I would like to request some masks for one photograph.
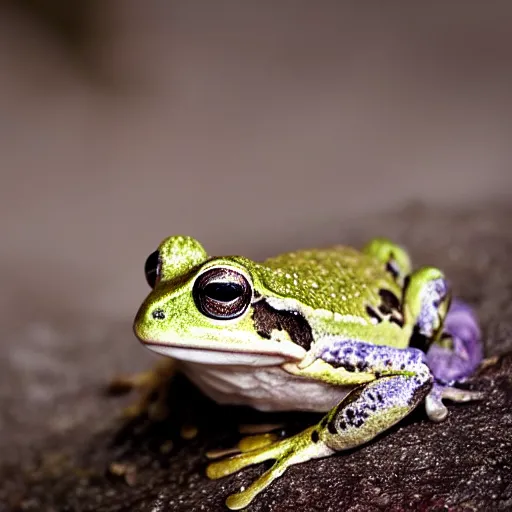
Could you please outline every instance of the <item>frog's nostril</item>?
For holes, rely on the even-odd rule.
[[[152,317],[156,320],[164,320],[166,315],[162,309],[155,309],[152,313]]]

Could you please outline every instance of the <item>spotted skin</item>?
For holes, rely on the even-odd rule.
[[[432,386],[432,378],[428,373],[424,373],[420,376],[411,376],[399,375],[380,378],[369,384],[352,391],[341,403],[328,414],[324,423],[319,437],[328,447],[336,451],[340,451],[350,449],[367,442],[402,419],[425,398]]]
[[[421,334],[429,337],[433,335],[435,322],[439,315],[439,306],[442,301],[448,295],[448,287],[445,279],[440,278],[432,281],[426,284],[422,296],[422,300],[420,312],[416,323]]]
[[[397,374],[410,375],[415,374],[422,375],[431,373],[426,363],[426,355],[418,349],[413,348],[401,349],[386,346],[382,347],[354,340],[328,340],[324,346],[320,348],[318,357],[328,363],[335,368],[340,367],[353,371],[370,372],[377,377],[382,375]]]

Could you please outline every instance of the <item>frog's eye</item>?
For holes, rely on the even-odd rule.
[[[156,251],[149,255],[145,263],[145,275],[147,282],[151,288],[154,288],[156,285],[160,276],[161,266],[159,255],[159,251]]]
[[[226,268],[213,268],[199,275],[194,284],[193,291],[193,295],[196,306],[201,313],[209,318],[218,319],[232,319],[240,316],[247,310],[252,298],[252,288],[245,276],[234,270]]]

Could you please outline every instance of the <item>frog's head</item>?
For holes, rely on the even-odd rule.
[[[156,251],[148,257],[145,267],[146,278],[152,290],[139,309],[134,322],[134,332],[141,342],[154,351],[177,359],[210,364],[245,365],[273,365],[302,359],[306,351],[290,337],[289,330],[281,330],[282,316],[291,313],[274,311],[264,304],[271,294],[263,285],[259,275],[260,264],[239,256],[210,258],[199,242],[190,237],[174,236],[164,240]],[[281,319],[272,318],[272,314],[281,315]]]

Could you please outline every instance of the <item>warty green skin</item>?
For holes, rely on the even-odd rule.
[[[363,444],[399,421],[426,398],[428,415],[435,420],[442,420],[446,414],[440,390],[429,399],[434,380],[421,352],[407,346],[421,315],[423,334],[434,343],[441,332],[450,299],[441,270],[427,266],[412,273],[408,255],[402,248],[385,239],[373,240],[361,251],[342,246],[288,253],[258,263],[241,256],[209,257],[199,242],[190,237],[176,236],[165,239],[160,245],[158,275],[154,288],[140,307],[134,323],[134,330],[138,338],[152,350],[183,360],[180,366],[194,382],[201,383],[209,376],[235,375],[235,384],[246,376],[259,375],[287,381],[292,392],[296,388],[296,409],[306,398],[304,389],[312,389],[320,401],[329,393],[337,400],[323,403],[318,409],[328,411],[320,423],[295,436],[210,464],[207,476],[218,478],[267,459],[276,459],[275,465],[246,489],[228,498],[227,504],[232,510],[245,507],[290,465],[331,454]],[[198,308],[195,285],[213,270],[222,272],[235,272],[249,283],[250,302],[246,310],[234,319],[211,318]],[[271,332],[263,332],[256,318],[263,302],[271,319],[277,319]],[[292,330],[299,325],[310,329],[310,342],[298,344]],[[268,391],[269,409],[279,409],[279,395],[274,394],[276,386],[270,385]],[[382,309],[383,292],[400,302]],[[214,387],[209,380],[201,389],[217,400]],[[292,313],[292,327],[283,320],[283,315]],[[304,319],[301,324],[293,324],[296,318]],[[467,393],[460,400],[475,398]]]
[[[234,348],[254,350],[254,344],[258,343],[267,348],[268,342],[255,332],[250,311],[241,319],[234,321],[213,321],[200,313],[195,306],[192,296],[192,287],[198,274],[214,267],[228,267],[239,271],[251,279],[255,294],[267,299],[276,309],[299,311],[306,319],[313,331],[314,340],[329,335],[347,336],[379,345],[406,347],[410,336],[409,330],[399,328],[395,323],[385,322],[375,325],[366,311],[366,304],[378,306],[381,301],[377,291],[385,288],[401,298],[402,290],[400,286],[385,269],[384,264],[376,258],[348,247],[340,246],[322,250],[306,250],[289,253],[258,263],[240,256],[209,258],[199,243],[188,237],[171,237],[161,243],[159,250],[162,261],[162,274],[159,284],[142,305],[135,321],[135,331],[139,339],[154,341],[172,341],[180,345],[217,346],[230,344]],[[163,309],[166,319],[157,323],[147,315],[154,309]]]

